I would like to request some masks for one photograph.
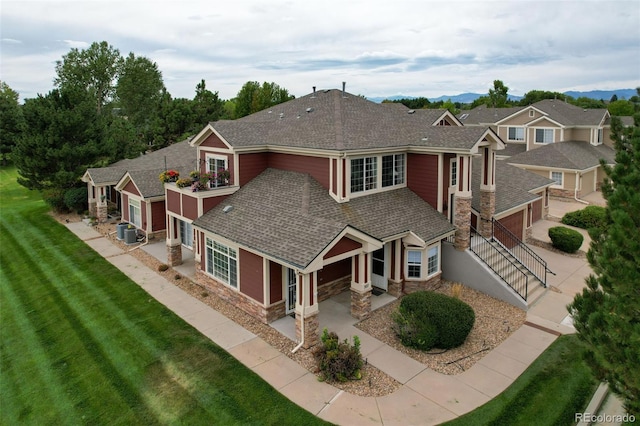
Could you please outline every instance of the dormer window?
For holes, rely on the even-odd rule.
[[[355,193],[364,192],[401,185],[405,183],[405,154],[391,154],[351,159],[350,165],[351,171],[350,192]]]

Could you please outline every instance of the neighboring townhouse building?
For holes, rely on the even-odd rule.
[[[516,166],[546,177],[555,181],[552,191],[552,195],[568,198],[578,198],[598,189],[604,177],[604,173],[600,163],[600,158],[611,164],[614,157],[613,143],[610,137],[610,115],[606,109],[584,109],[559,100],[543,100],[526,107],[504,108],[488,108],[484,105],[469,111],[463,111],[458,117],[465,126],[489,126],[505,141],[506,149],[500,153],[500,158]]]
[[[104,168],[89,168],[81,179],[87,183],[89,212],[101,222],[107,221],[109,209],[118,211],[123,221],[129,222],[149,237],[160,234],[164,235],[165,227],[164,186],[159,180],[160,173],[168,169],[174,169],[187,173],[196,167],[196,149],[190,145],[188,139],[158,150],[145,154],[133,159],[124,159]]]

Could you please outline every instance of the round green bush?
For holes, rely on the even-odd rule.
[[[562,251],[569,253],[574,253],[579,249],[583,242],[583,237],[581,233],[575,230],[565,227],[559,226],[555,227],[549,228],[548,233],[554,247]]]
[[[566,213],[561,220],[563,224],[589,230],[593,228],[604,229],[607,223],[607,215],[605,207],[591,205],[580,210]]]
[[[46,203],[57,211],[62,212],[66,211],[66,207],[64,197],[64,190],[57,188],[52,188],[50,189],[46,189],[42,191],[42,195],[43,199]]]
[[[475,313],[469,305],[458,299],[443,294],[430,291],[420,291],[408,295],[403,298],[397,311],[394,316],[395,330],[404,345],[423,350],[428,350],[434,347],[445,349],[457,347],[463,344],[473,327],[475,320]]]

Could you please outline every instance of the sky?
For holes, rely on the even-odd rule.
[[[513,0],[509,1],[405,0],[302,0],[118,1],[0,0],[0,79],[20,93],[21,100],[47,93],[54,88],[55,63],[73,48],[85,49],[93,42],[107,41],[125,57],[130,52],[154,61],[162,72],[164,83],[173,97],[194,98],[196,84],[204,78],[207,88],[225,99],[233,98],[247,81],[274,82],[297,97],[310,93],[314,85],[319,89],[341,88],[344,81],[348,92],[373,98],[400,95],[432,97],[470,92],[487,93],[496,79],[503,81],[512,95],[521,95],[531,90],[609,90],[640,87],[640,0],[616,1]]]

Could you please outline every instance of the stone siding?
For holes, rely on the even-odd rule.
[[[362,293],[354,289],[351,289],[351,315],[356,318],[361,320],[368,318],[371,312],[371,297],[372,291],[370,289]]]
[[[478,232],[486,238],[492,238],[492,221],[495,211],[495,191],[490,191],[480,190],[480,216],[478,226]]]
[[[171,246],[167,246],[167,261],[170,266],[175,266],[183,264],[182,257],[182,248],[181,244]]]
[[[304,342],[302,346],[306,349],[310,348],[320,343],[318,311],[309,316],[304,319]],[[296,337],[298,342],[300,342],[302,337],[302,333],[301,326],[302,326],[301,315],[296,311],[295,325],[296,323]]]
[[[549,194],[554,197],[573,200],[575,195],[575,191],[573,190],[562,189],[556,188],[549,188]]]
[[[464,250],[470,247],[470,235],[471,213],[471,198],[461,197],[454,197],[455,207],[454,227],[456,228],[454,245],[457,250]]]
[[[347,290],[350,288],[351,279],[351,275],[347,276],[322,285],[318,287],[317,292],[318,302],[322,302]]]
[[[417,291],[428,290],[432,290],[440,284],[441,280],[441,272],[435,275],[427,280],[421,281],[405,281],[404,286],[404,294],[409,294]]]
[[[402,294],[402,283],[403,282],[399,281],[388,280],[388,286],[387,293],[392,296],[396,297],[400,297]]]

